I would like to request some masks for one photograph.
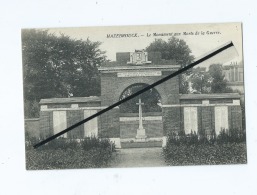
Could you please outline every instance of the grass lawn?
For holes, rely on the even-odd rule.
[[[167,165],[173,166],[186,165],[207,165],[230,164],[246,164],[247,160],[246,143],[242,142],[243,143],[237,143],[215,144],[194,144],[190,145],[182,144],[170,144],[166,146],[163,150],[163,152]]]

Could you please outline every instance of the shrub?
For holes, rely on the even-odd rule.
[[[166,163],[169,165],[202,165],[225,164],[244,164],[247,162],[246,149],[246,143],[230,143],[228,144],[215,144],[211,145],[211,144],[188,145],[182,145],[184,144],[179,145],[171,144],[163,149],[163,153],[165,158]]]
[[[66,150],[58,149],[57,150],[53,149],[45,150],[36,150],[32,149],[26,150],[26,165],[27,169],[31,170],[46,169],[63,169],[86,168],[93,168],[106,167],[109,161],[111,156],[111,152],[108,151],[108,152],[102,149],[97,148],[87,151],[85,151],[80,148],[81,149],[75,150],[70,149]]]
[[[72,139],[68,139],[60,137],[61,138],[58,138],[49,142],[42,146],[37,149],[42,150],[55,150],[60,149],[64,150],[73,149],[75,150],[79,148],[79,142],[76,142],[78,141]]]
[[[191,131],[191,133],[186,135],[183,131],[177,132],[178,133],[173,132],[168,135],[168,140],[167,144],[171,143],[177,145],[183,144],[187,145],[191,145],[206,144],[213,144],[218,143],[216,144],[231,143],[238,143],[245,142],[246,140],[246,136],[244,131],[236,129],[228,130],[222,129],[218,135],[217,136],[215,130],[212,130],[210,135],[206,135],[206,134],[202,132],[197,134],[196,132]]]
[[[51,141],[44,145],[34,150],[32,146],[41,140],[34,138],[26,141],[26,165],[27,169],[53,169],[76,168],[86,168],[105,167],[108,163],[111,157],[112,153],[115,149],[115,145],[108,139],[102,139],[94,137],[90,137],[80,141],[71,139],[61,138],[56,139]]]
[[[40,138],[32,137],[25,135],[25,140],[26,148],[33,148],[31,147],[42,140],[38,139]]]
[[[189,165],[212,164],[231,164],[246,163],[247,159],[246,157],[246,153],[245,132],[238,130],[234,129],[229,131],[223,129],[217,136],[214,130],[213,130],[210,135],[198,135],[192,131],[190,135],[186,135],[182,132],[175,133],[171,133],[168,137],[166,147],[163,148],[163,152],[166,162],[170,165]]]
[[[81,142],[81,146],[85,151],[90,150],[94,148],[98,148],[107,149],[111,151],[114,151],[115,147],[114,143],[112,143],[109,139],[105,138],[89,137],[87,138],[86,138]]]
[[[217,137],[216,141],[218,142],[216,143],[237,143],[244,142],[246,141],[246,137],[245,132],[241,130],[235,129],[228,130],[222,129]]]
[[[191,145],[200,144],[208,142],[208,141],[207,137],[201,136],[192,131],[190,134],[186,135],[185,134],[181,132],[177,134],[175,133],[170,134],[168,137],[167,145],[168,144],[172,144],[179,145],[183,144],[184,145]]]
[[[231,144],[217,144],[209,145],[211,144],[191,145],[190,146],[184,145],[180,145],[178,146],[174,145],[168,148],[165,148],[163,152],[164,152],[165,160],[168,165],[199,165],[210,164],[208,165],[215,164],[240,164],[238,163],[244,164],[247,162],[246,153],[246,147],[245,143],[233,143]]]
[[[62,137],[53,140],[43,145],[36,149],[39,150],[49,150],[53,149],[55,150],[60,149],[64,150],[71,149],[77,149],[79,147],[79,143],[76,140],[63,138]],[[32,149],[34,145],[38,143],[43,140],[37,138],[32,137],[28,140],[26,140],[26,149]]]

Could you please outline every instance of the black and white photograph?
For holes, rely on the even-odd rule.
[[[242,23],[211,23],[205,24],[149,25],[127,26],[44,28],[25,28],[21,30],[23,84],[24,100],[24,110],[26,170],[67,169],[112,168],[185,166],[202,165],[218,165],[247,164],[244,70],[242,28]],[[84,120],[91,116],[95,116],[89,120]]]
[[[92,1],[74,0],[70,1],[52,0],[37,1],[29,0],[11,0],[2,2],[0,9],[0,67],[0,136],[0,194],[9,195],[23,194],[50,195],[54,194],[69,195],[172,195],[257,195],[257,122],[257,95],[256,91],[257,77],[257,29],[256,25],[257,11],[257,3],[253,0],[196,0],[192,1],[182,0],[144,0],[140,1],[128,0],[98,0]]]

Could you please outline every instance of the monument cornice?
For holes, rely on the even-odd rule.
[[[182,66],[178,65],[144,65],[139,66],[133,65],[135,66],[122,66],[98,67],[98,70],[103,73],[121,72],[122,71],[150,71],[154,70],[165,71],[175,71],[177,70]]]

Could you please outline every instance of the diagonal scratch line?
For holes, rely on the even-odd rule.
[[[148,90],[153,88],[158,85],[182,73],[199,64],[200,63],[205,61],[227,49],[233,46],[233,42],[229,42],[224,46],[216,50],[200,59],[183,68],[182,68],[175,72],[163,78],[152,84],[147,86],[141,90],[129,96],[124,99],[119,101],[89,117],[85,119],[84,119],[77,123],[54,135],[49,137],[42,141],[38,143],[33,146],[35,148],[37,148],[58,137],[87,122],[94,118],[99,116],[104,113],[120,105],[125,102],[126,102],[135,97],[143,93]]]

